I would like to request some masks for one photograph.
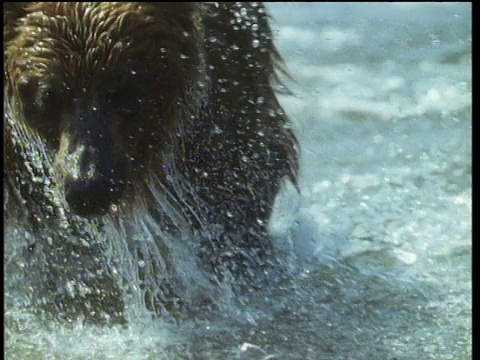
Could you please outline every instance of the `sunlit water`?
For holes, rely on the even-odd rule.
[[[8,359],[402,359],[468,359],[471,352],[471,4],[301,4],[268,4],[278,45],[295,82],[287,83],[296,95],[280,99],[296,123],[302,148],[300,196],[288,186],[279,198],[271,228],[279,247],[285,251],[284,263],[297,275],[295,279],[238,299],[230,291],[204,284],[190,268],[188,247],[179,249],[178,259],[183,259],[179,274],[194,290],[184,292],[194,305],[181,320],[168,316],[154,318],[133,300],[127,327],[64,326],[36,319],[20,307],[7,307],[6,354]],[[205,306],[194,299],[203,291],[216,302],[216,307]],[[11,228],[6,237],[7,243],[13,232]]]

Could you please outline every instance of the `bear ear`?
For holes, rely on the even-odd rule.
[[[4,44],[4,52],[5,50],[5,44],[9,42],[13,38],[15,34],[15,28],[17,24],[17,20],[22,17],[26,15],[26,6],[31,2],[4,2],[3,5],[4,34],[3,42]]]

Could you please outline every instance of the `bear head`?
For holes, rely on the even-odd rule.
[[[178,123],[185,115],[191,96],[185,96],[202,77],[203,35],[200,22],[202,6],[196,3],[171,3],[40,2],[36,3],[5,3],[4,11],[4,97],[16,122],[36,132],[46,144],[65,190],[65,197],[71,209],[80,215],[95,215],[105,213],[117,202],[129,203],[129,196],[138,197],[138,184],[145,183],[150,167],[162,167],[174,145]]]

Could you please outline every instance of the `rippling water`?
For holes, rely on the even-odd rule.
[[[368,4],[269,3],[278,46],[294,80],[287,83],[296,96],[280,98],[286,110],[295,120],[302,148],[301,196],[288,186],[278,200],[271,230],[285,254],[284,262],[298,275],[295,279],[236,300],[227,290],[217,295],[212,288],[204,288],[216,301],[216,307],[202,306],[192,307],[190,316],[180,320],[167,316],[153,320],[146,311],[132,303],[128,327],[103,328],[78,324],[68,327],[48,322],[40,322],[19,307],[6,308],[6,347],[8,359],[385,359],[468,359],[471,354],[471,3]],[[187,262],[182,268],[185,276],[194,279]],[[7,229],[6,240],[18,235]]]

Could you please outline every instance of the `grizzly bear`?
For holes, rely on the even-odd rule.
[[[28,246],[29,251],[42,259],[44,282],[41,293],[62,293],[60,277],[66,292],[74,281],[91,289],[73,305],[75,299],[55,298],[56,309],[91,315],[100,311],[121,316],[123,306],[113,267],[103,255],[106,245],[102,243],[102,222],[129,216],[140,209],[150,213],[163,228],[174,233],[180,221],[207,239],[199,246],[199,257],[207,262],[220,281],[227,271],[240,279],[256,278],[255,270],[276,262],[267,228],[275,198],[286,178],[296,185],[298,170],[298,144],[288,119],[276,98],[277,71],[282,71],[282,61],[274,45],[266,11],[261,3],[32,2],[28,3],[4,3],[4,125],[5,155],[4,170],[5,220],[9,223],[24,221],[32,232],[39,234],[35,243]]]

